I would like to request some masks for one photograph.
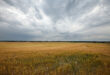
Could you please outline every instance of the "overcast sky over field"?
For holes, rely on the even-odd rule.
[[[110,0],[0,0],[0,40],[19,40],[42,41],[89,41],[87,40],[94,41],[110,41]]]

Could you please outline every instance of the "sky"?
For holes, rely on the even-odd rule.
[[[0,0],[0,40],[6,40],[10,41],[14,40],[21,41],[110,41],[110,0]]]

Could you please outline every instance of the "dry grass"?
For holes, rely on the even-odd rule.
[[[61,42],[0,42],[0,75],[110,75],[110,43],[79,43]]]

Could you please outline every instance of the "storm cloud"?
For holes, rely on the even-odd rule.
[[[12,40],[37,41],[110,41],[110,0],[0,0],[0,40]]]

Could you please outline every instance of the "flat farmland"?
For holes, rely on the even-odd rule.
[[[110,43],[83,43],[65,42],[0,42],[0,75],[110,75]]]

